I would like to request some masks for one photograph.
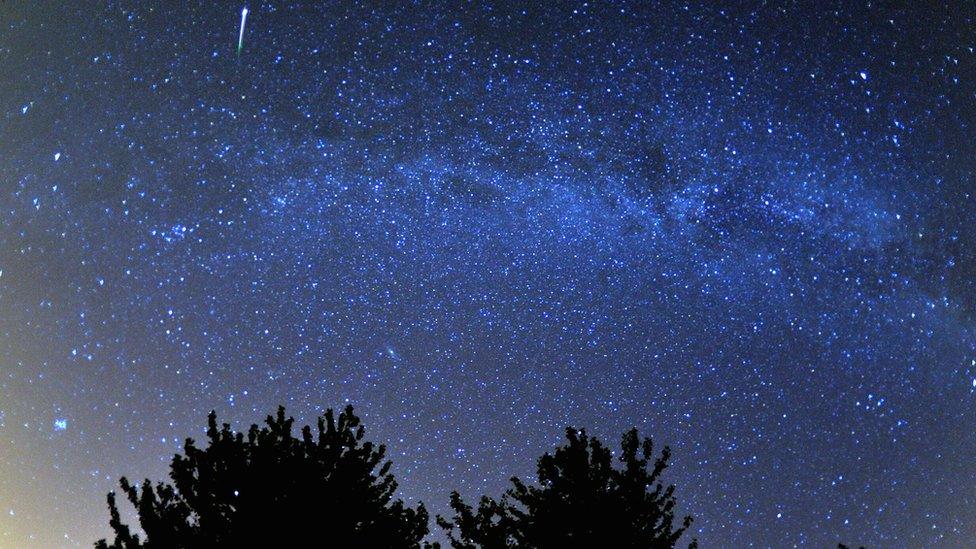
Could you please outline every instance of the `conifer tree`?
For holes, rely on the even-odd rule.
[[[693,520],[686,516],[676,528],[674,487],[662,485],[660,478],[668,463],[671,451],[666,446],[657,459],[653,458],[653,444],[649,438],[640,440],[636,428],[623,435],[619,460],[623,468],[615,468],[610,450],[597,439],[571,428],[566,433],[568,444],[556,449],[554,454],[546,454],[538,460],[538,485],[528,485],[518,478],[511,478],[512,486],[499,501],[483,496],[476,509],[465,503],[457,492],[452,493],[450,502],[455,515],[450,521],[438,516],[438,524],[447,531],[453,549],[553,548],[574,547],[674,548]],[[694,539],[689,547],[697,547]]]
[[[316,435],[308,425],[302,429],[300,438],[292,435],[293,418],[286,418],[284,408],[279,408],[275,417],[268,416],[264,428],[253,424],[246,434],[233,431],[228,423],[218,427],[216,413],[209,413],[206,448],[198,448],[192,439],[187,439],[183,455],[176,454],[171,463],[170,482],[154,484],[147,479],[140,488],[121,478],[121,490],[137,511],[141,535],[122,522],[114,493],[107,495],[114,540],[95,543],[101,549],[157,548],[284,547],[345,547],[418,548],[428,532],[428,514],[421,502],[415,510],[392,498],[397,486],[385,456],[385,447],[364,440],[364,429],[350,405],[335,418],[331,409],[318,419]]]

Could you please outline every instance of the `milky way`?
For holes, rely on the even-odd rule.
[[[402,497],[444,513],[449,492],[500,494],[510,474],[531,475],[534,458],[558,443],[566,425],[582,426],[611,442],[632,425],[674,449],[670,480],[702,546],[828,546],[839,541],[877,546],[971,546],[976,533],[976,251],[976,209],[972,194],[976,164],[976,8],[966,3],[898,9],[863,2],[758,4],[552,3],[261,2],[244,5],[219,2],[7,2],[0,7],[0,546],[86,546],[109,531],[104,497],[120,476],[161,478],[185,436],[200,436],[210,408],[239,427],[259,420],[283,402],[300,422],[350,401],[363,414],[370,438],[388,443]]]

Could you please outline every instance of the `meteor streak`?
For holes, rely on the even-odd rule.
[[[242,50],[243,42],[243,38],[245,25],[247,16],[249,11],[247,7],[243,7],[241,14],[241,20],[239,34],[239,38],[237,50],[238,56]]]

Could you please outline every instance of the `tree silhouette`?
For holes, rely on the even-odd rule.
[[[276,417],[267,416],[265,428],[252,425],[246,434],[232,431],[228,423],[218,428],[215,412],[208,414],[207,448],[199,449],[191,438],[186,441],[183,455],[176,454],[171,462],[170,484],[145,481],[139,489],[123,477],[120,482],[122,490],[136,510],[144,538],[130,530],[121,520],[114,492],[108,495],[111,526],[115,534],[114,542],[98,541],[96,548],[122,548],[301,547],[353,547],[404,548],[420,547],[422,538],[428,533],[428,514],[421,502],[416,509],[406,508],[401,500],[391,501],[397,485],[390,471],[391,462],[384,462],[385,446],[363,441],[364,430],[350,405],[336,419],[331,409],[318,419],[317,438],[306,425],[298,439],[291,434],[293,418],[286,418],[283,406],[278,409]]]
[[[439,516],[437,522],[446,532],[454,549],[549,548],[576,547],[673,548],[691,524],[691,517],[685,517],[679,527],[674,526],[674,486],[665,487],[659,480],[671,454],[666,446],[657,459],[653,459],[653,446],[649,437],[640,441],[636,428],[628,431],[622,438],[620,459],[623,469],[613,468],[611,451],[595,438],[588,437],[584,431],[567,429],[568,444],[556,449],[554,455],[546,454],[538,460],[538,486],[529,486],[516,477],[511,478],[512,486],[499,501],[483,496],[476,510],[465,503],[457,492],[451,493],[451,506],[455,515],[450,521]],[[697,541],[693,540],[689,547],[697,547]]]

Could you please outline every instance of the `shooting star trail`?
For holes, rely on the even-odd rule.
[[[239,40],[237,50],[238,56],[242,49],[243,43],[243,39],[244,31],[246,20],[249,10],[245,6],[241,13],[241,19],[239,35]]]

